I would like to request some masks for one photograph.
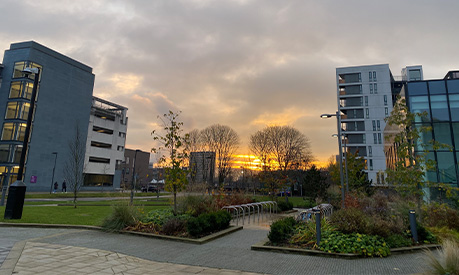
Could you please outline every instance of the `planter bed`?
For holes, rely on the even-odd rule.
[[[352,259],[359,258],[363,258],[366,256],[357,254],[347,253],[329,253],[324,251],[307,249],[291,247],[283,246],[279,246],[267,245],[269,242],[268,238],[263,241],[251,246],[251,250],[272,252],[276,252],[292,254],[308,255],[328,257],[345,258]],[[427,249],[431,250],[442,247],[438,244],[430,244],[428,245],[422,245],[407,247],[398,248],[390,249],[391,255],[396,254],[409,253],[418,252]]]

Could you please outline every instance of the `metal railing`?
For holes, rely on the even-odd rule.
[[[314,215],[315,211],[320,211],[321,216],[322,218],[331,216],[333,212],[333,206],[330,204],[320,204],[320,205],[310,208],[299,213],[300,214],[296,217],[297,221],[306,221],[304,222],[311,220]]]
[[[222,210],[225,209],[232,215],[232,219],[236,221],[236,225],[240,224],[239,223],[239,219],[242,219],[242,225],[244,225],[246,215],[248,218],[248,224],[250,224],[251,216],[253,216],[253,223],[255,223],[256,213],[258,218],[258,223],[263,220],[266,215],[270,215],[271,216],[275,213],[277,213],[277,202],[271,201],[263,201],[265,202],[247,203],[249,204],[234,205],[226,206],[222,207]]]

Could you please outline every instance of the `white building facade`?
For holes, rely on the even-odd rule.
[[[343,136],[343,146],[347,152],[356,154],[365,159],[368,178],[375,185],[385,184],[385,179],[384,172],[386,169],[386,163],[384,149],[386,141],[384,140],[385,118],[389,116],[393,108],[393,102],[404,82],[423,79],[422,66],[408,66],[402,70],[402,76],[395,80],[387,64],[379,64],[377,65],[370,65],[336,68],[336,74],[338,109],[342,115],[341,124]]]
[[[115,178],[116,167],[124,160],[124,156],[127,127],[127,108],[117,104],[95,97],[93,97],[86,145],[85,164],[85,187],[119,187],[119,179]]]

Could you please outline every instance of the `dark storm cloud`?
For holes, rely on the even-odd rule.
[[[187,128],[203,128],[214,123],[226,124],[234,128],[245,143],[250,134],[270,123],[291,124],[310,136],[314,154],[322,161],[333,155],[336,141],[330,137],[335,130],[335,121],[318,119],[320,113],[336,111],[335,67],[389,62],[394,75],[399,75],[401,68],[407,65],[423,64],[426,78],[442,77],[449,69],[457,69],[459,63],[455,53],[459,38],[453,31],[459,20],[456,14],[459,4],[453,1],[394,1],[307,1],[303,0],[281,1],[254,0],[240,1],[183,0],[141,1],[88,1],[21,1],[5,0],[0,2],[0,10],[4,11],[0,21],[4,27],[0,32],[0,45],[7,49],[12,42],[34,40],[93,67],[96,78],[94,94],[128,107],[129,126],[127,147],[131,146],[149,150],[152,146],[150,133],[157,125],[156,116],[170,110],[181,110]]]

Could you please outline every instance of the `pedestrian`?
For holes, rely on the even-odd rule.
[[[58,184],[56,181],[54,184],[54,188],[53,193],[56,193],[58,189]]]
[[[65,179],[62,184],[62,192],[64,193],[65,192],[66,194],[67,190],[67,187]]]

